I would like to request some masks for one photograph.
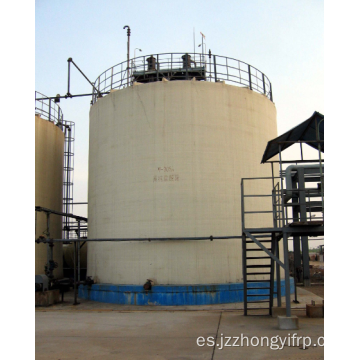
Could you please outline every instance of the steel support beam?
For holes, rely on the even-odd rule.
[[[247,282],[246,263],[247,265],[246,256],[246,237],[244,233],[243,232],[242,239],[242,246],[243,254],[242,252],[243,266],[243,279],[244,297],[244,315],[247,316]]]
[[[285,232],[283,235],[284,260],[285,266],[284,271],[285,269],[285,286],[286,306],[286,316],[289,317],[291,316],[291,310],[290,289],[290,277],[289,270],[288,249],[288,236]]]
[[[277,306],[280,307],[281,307],[282,300],[281,299],[281,281],[280,266],[277,262],[276,265],[276,272],[277,290]],[[279,243],[278,239],[277,241],[276,239],[275,246],[275,254],[277,258],[280,258]]]
[[[303,235],[301,238],[302,253],[303,267],[303,280],[304,286],[310,286],[310,277],[309,260],[308,237],[309,236]],[[300,208],[300,221],[307,221],[306,206],[306,198],[305,191],[299,191],[299,198]],[[298,174],[298,185],[300,189],[305,189],[304,168],[299,168],[297,172]]]

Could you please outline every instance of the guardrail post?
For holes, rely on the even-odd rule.
[[[214,65],[214,70],[215,82],[217,82],[217,78],[216,63],[216,59],[215,55],[213,55]]]
[[[265,96],[266,94],[265,78],[264,73],[262,73],[263,88],[264,94]]]
[[[244,181],[245,180],[241,179],[241,213],[242,229],[242,233],[244,233],[245,229],[245,213],[244,196]]]
[[[159,81],[159,56],[157,53],[157,81]]]
[[[248,68],[249,82],[249,86],[250,90],[252,90],[251,77],[251,68],[249,64],[248,63]]]

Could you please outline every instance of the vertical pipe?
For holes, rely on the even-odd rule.
[[[130,45],[130,28],[128,27],[127,33],[128,37],[127,50],[127,86],[129,86],[129,61]]]
[[[273,101],[272,87],[271,83],[269,83],[270,85],[270,100]]]
[[[280,175],[281,193],[281,204],[282,222],[282,226],[285,226],[285,219],[284,208],[283,183],[282,166],[281,148],[281,144],[279,144],[279,152],[280,170]]]
[[[297,299],[297,288],[296,273],[296,269],[295,260],[294,262],[294,278],[293,276],[294,282],[295,298],[293,301],[295,303],[299,303],[299,301]]]
[[[275,262],[271,257],[271,266],[270,285],[270,299],[269,310],[270,315],[272,315],[273,302],[274,294],[274,268]],[[276,243],[275,235],[273,232],[271,235],[271,251],[275,256],[275,241]]]
[[[280,307],[282,302],[281,299],[281,281],[280,266],[277,262],[276,264],[276,272],[277,290],[277,306]],[[279,242],[276,238],[275,245],[275,250],[276,256],[279,260],[280,259]]]
[[[298,236],[293,236],[294,257],[294,263],[295,271],[294,275],[295,287],[296,285],[296,269],[301,267],[301,258],[300,241],[300,237]],[[296,222],[299,220],[299,216],[298,207],[294,206],[292,207],[293,215],[293,221]],[[296,204],[297,203],[299,202],[299,197],[297,192],[293,192],[292,199],[292,203]],[[294,178],[292,181],[292,187],[294,190],[297,186],[296,181]]]
[[[70,64],[72,59],[70,57],[68,60],[68,88],[67,95],[70,95]]]
[[[129,76],[130,64],[129,60],[130,46],[130,33],[131,35],[130,27],[127,25],[126,25],[122,28],[125,29],[127,28],[127,86],[129,86]]]
[[[186,52],[185,56],[185,60],[186,72],[186,80],[188,80],[188,64],[189,66],[188,61],[188,55]]]
[[[203,44],[203,34],[202,36],[202,59],[204,59],[204,55]]]
[[[211,81],[212,74],[211,69],[211,53],[209,49],[209,62],[210,76],[210,83]]]
[[[289,317],[291,316],[291,312],[290,291],[290,279],[289,270],[288,249],[288,236],[287,232],[283,232],[284,251],[284,255],[285,275],[285,285],[286,305],[286,316]]]
[[[78,304],[77,299],[77,270],[76,272],[77,265],[76,267],[77,261],[76,257],[77,253],[77,246],[76,241],[73,241],[73,252],[74,270],[74,287],[73,285],[74,291],[74,300],[73,305],[77,305]]]
[[[321,189],[322,207],[323,221],[324,219],[324,185],[322,169],[321,153],[320,134],[320,125],[322,121],[323,123],[323,119],[322,118],[318,124],[317,120],[317,118],[315,122],[316,128],[316,139],[318,142],[319,163],[320,171],[320,177]]]
[[[77,244],[77,254],[78,270],[78,279],[80,282],[80,241],[78,241]],[[78,239],[80,239],[80,220],[78,220]]]
[[[51,243],[47,242],[46,246],[47,246],[47,273],[46,275],[50,278],[52,278],[52,271],[50,271],[50,265],[51,257],[50,248],[50,244]],[[50,213],[48,212],[46,212],[46,219],[47,217],[46,224],[46,240],[48,241],[50,239]]]
[[[306,199],[305,192],[305,188],[304,169],[300,167],[297,172],[298,174],[299,196],[300,210],[300,221],[307,221]],[[301,236],[302,253],[303,261],[303,280],[304,286],[310,286],[310,278],[309,259],[308,240],[308,236]]]

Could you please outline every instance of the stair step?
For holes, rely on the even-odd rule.
[[[270,282],[270,278],[269,280],[247,280],[247,283],[260,282]]]
[[[261,289],[261,290],[265,289],[269,289],[269,290],[272,288],[268,287],[247,287],[247,290]],[[266,294],[260,294],[263,295],[268,295]]]
[[[246,273],[246,275],[271,275],[271,273],[267,272],[255,272],[251,273]],[[266,280],[261,280],[264,281],[268,281]]]
[[[270,265],[262,265],[256,264],[258,265],[247,265],[246,268],[269,268],[272,266]]]
[[[256,239],[261,243],[270,243],[273,241],[271,240],[260,240]],[[252,240],[248,240],[250,241],[246,241],[246,243],[256,243]]]
[[[251,235],[252,235],[256,238],[270,238],[272,237],[271,233],[270,235],[265,233],[266,234],[262,233],[251,233]],[[249,238],[247,235],[246,238]]]
[[[269,294],[253,294],[255,295],[251,294],[247,294],[247,297],[256,297],[261,296],[265,297],[265,296],[269,297],[271,295]],[[265,300],[267,299],[263,299],[261,300]],[[250,290],[249,288],[248,290]]]
[[[250,303],[266,303],[270,302],[270,298],[269,300],[261,300],[251,301],[247,301],[248,305]]]
[[[254,259],[266,259],[270,260],[272,259],[268,256],[264,257],[246,257],[246,259],[251,259],[249,260]]]
[[[246,251],[265,251],[263,249],[259,248],[256,248],[252,249],[246,249]],[[271,251],[271,247],[269,250],[267,247],[267,250]]]

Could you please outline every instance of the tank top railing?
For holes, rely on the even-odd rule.
[[[46,100],[36,100],[39,98],[43,98],[47,97],[43,94],[39,92],[35,91],[35,114],[37,114],[44,119],[52,122],[56,125],[61,125],[63,118],[63,114],[61,109],[54,100],[50,99]]]
[[[242,61],[227,57],[212,54],[186,53],[163,53],[141,56],[129,60],[130,68],[128,72],[127,61],[122,62],[106,70],[95,80],[94,85],[101,93],[108,93],[112,90],[122,89],[132,85],[136,82],[145,83],[164,80],[191,80],[194,78],[201,81],[218,82],[224,82],[231,85],[246,87],[253,91],[263,94],[273,102],[272,86],[270,81],[266,75],[256,68]],[[92,104],[97,101],[98,94],[93,90]]]

